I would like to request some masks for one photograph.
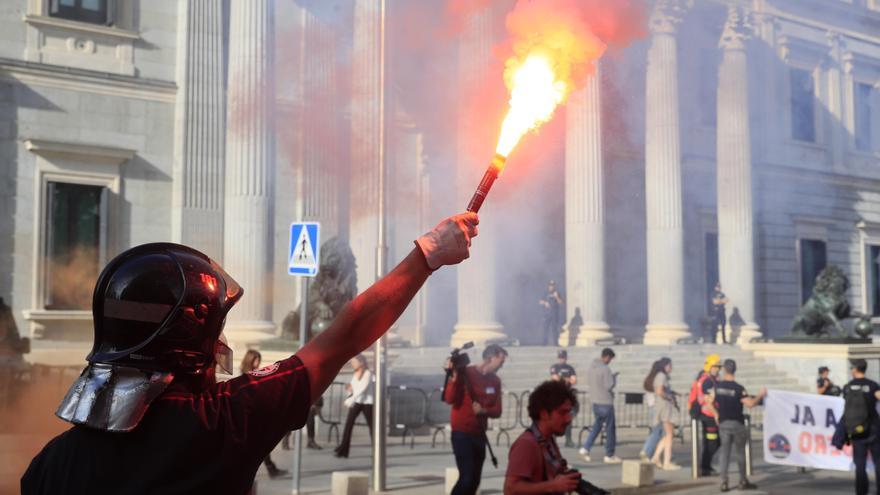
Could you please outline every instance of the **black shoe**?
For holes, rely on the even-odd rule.
[[[720,490],[722,492],[728,492],[730,489],[727,482],[723,482],[721,485]]]
[[[334,456],[338,458],[348,458],[348,455],[344,455],[341,453],[337,451],[338,452],[334,452]]]
[[[269,477],[273,479],[276,478],[284,476],[288,474],[288,471],[284,469],[277,469],[277,468],[273,470],[269,470]]]
[[[713,476],[717,476],[719,473],[713,469],[708,469],[710,470],[701,470],[701,471],[700,475],[704,477]]]
[[[566,441],[565,443],[565,447],[568,448],[572,448],[576,446],[576,444],[571,441]]]
[[[737,485],[737,489],[740,490],[754,490],[758,488],[757,485],[756,485],[752,483],[747,480],[743,480]]]
[[[307,444],[307,448],[309,449],[322,450],[322,447],[313,440],[309,440]]]

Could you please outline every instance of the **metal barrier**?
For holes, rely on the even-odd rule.
[[[415,435],[414,430],[427,424],[427,396],[421,389],[402,386],[386,387],[389,404],[389,414],[390,424],[403,430],[401,445],[405,444],[407,434],[411,435],[411,448],[414,448]]]
[[[496,440],[496,446],[500,445],[500,439],[502,435],[505,436],[508,448],[510,445],[510,436],[509,431],[513,430],[519,425],[521,412],[523,408],[518,395],[514,392],[508,392],[502,396],[502,412],[500,417],[495,419],[491,419],[489,423],[489,429],[493,431],[497,431]]]
[[[339,445],[339,426],[343,420],[344,401],[346,394],[344,382],[333,382],[323,394],[324,404],[318,411],[318,417],[322,423],[329,425],[327,436],[327,442],[331,441],[331,436],[335,431],[336,440],[336,444]]]
[[[432,435],[432,448],[434,448],[436,443],[436,438],[438,434],[442,434],[444,445],[446,440],[445,431],[449,425],[449,421],[451,410],[451,405],[443,401],[443,389],[436,388],[432,390],[428,396],[428,400],[426,416],[426,424],[433,430]]]

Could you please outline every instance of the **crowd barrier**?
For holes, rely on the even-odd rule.
[[[421,432],[431,435],[431,447],[436,447],[438,435],[443,445],[446,441],[446,431],[449,426],[450,405],[442,401],[442,389],[436,388],[427,392],[419,388],[403,386],[387,387],[389,426],[402,431],[402,445],[410,436],[410,446],[414,448],[416,433]],[[489,420],[488,438],[500,447],[502,438],[509,447],[512,438],[511,431],[526,428],[531,424],[527,409],[530,390],[518,391],[505,391],[502,397],[502,415]],[[646,436],[652,425],[652,413],[645,400],[644,392],[623,392],[616,392],[614,401],[617,430],[644,428]],[[344,382],[334,382],[324,394],[324,403],[319,414],[320,421],[329,426],[327,442],[335,432],[337,444],[339,440],[339,425],[344,422],[347,411],[343,404],[346,395]],[[588,433],[594,426],[594,417],[588,391],[577,391],[579,406],[572,423],[572,429],[577,432],[578,444],[583,444],[583,435]],[[686,404],[681,403],[676,415],[674,437],[684,444],[686,430],[692,427]],[[754,407],[750,414],[751,427],[762,428],[763,407]],[[600,445],[605,441],[604,429],[599,438]],[[362,420],[355,425],[367,426]],[[682,403],[684,397],[678,397]]]

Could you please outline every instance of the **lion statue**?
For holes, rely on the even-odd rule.
[[[834,265],[830,265],[821,271],[817,277],[810,297],[798,312],[793,322],[791,330],[792,335],[815,337],[830,336],[833,329],[841,337],[849,337],[849,332],[840,324],[843,319],[858,317],[862,319],[862,315],[853,313],[846,297],[846,293],[850,285],[847,277],[841,268]]]
[[[346,242],[337,237],[333,237],[325,242],[320,249],[320,263],[318,273],[309,285],[307,315],[308,319],[309,339],[329,325],[344,305],[356,296],[357,290],[356,262],[352,251]],[[282,323],[282,337],[290,339],[299,338],[300,309],[288,313]]]

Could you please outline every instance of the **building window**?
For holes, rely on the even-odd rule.
[[[854,87],[855,146],[858,151],[873,151],[872,132],[872,111],[873,87],[869,84],[855,82]]]
[[[706,314],[709,315],[713,314],[712,297],[714,290],[715,284],[720,281],[719,268],[718,234],[713,232],[707,232],[704,237],[706,286]]]
[[[807,301],[811,295],[817,276],[827,266],[826,249],[826,242],[821,240],[802,239],[798,241],[799,243],[800,264],[801,286],[801,298],[802,304]]]
[[[870,285],[868,289],[870,310],[872,316],[880,316],[880,245],[869,245],[869,265],[867,268],[870,274]]]
[[[815,102],[814,81],[811,71],[791,68],[790,73],[791,120],[792,138],[802,141],[811,142],[816,141],[814,100]]]
[[[60,310],[88,310],[91,306],[91,294],[106,253],[106,230],[108,189],[106,187],[50,181],[47,185],[46,231],[45,256],[45,309]]]
[[[108,5],[108,0],[50,0],[50,7],[49,12],[50,16],[73,20],[83,22],[98,24],[109,24]]]

